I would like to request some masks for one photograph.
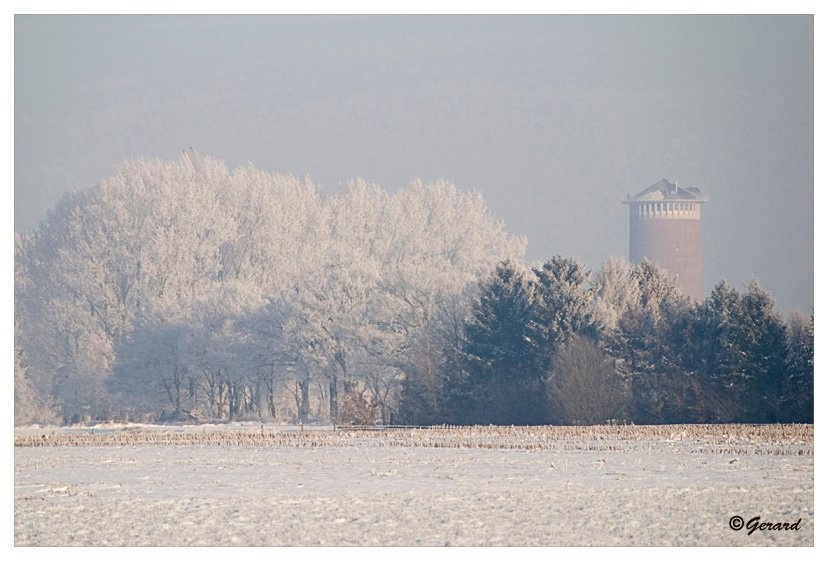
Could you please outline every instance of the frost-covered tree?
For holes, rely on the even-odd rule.
[[[38,369],[52,373],[51,391],[63,409],[64,417],[104,416],[112,413],[105,384],[116,358],[115,349],[140,314],[157,313],[174,322],[186,314],[189,299],[203,292],[203,287],[211,281],[218,261],[213,257],[211,236],[221,222],[209,189],[199,188],[204,179],[187,172],[181,162],[136,161],[122,165],[115,174],[91,189],[66,195],[34,235],[32,282],[20,299],[27,308],[29,352]],[[48,352],[31,352],[35,348],[48,348]]]
[[[132,329],[129,335],[120,340],[117,350],[118,359],[113,368],[113,375],[108,381],[109,387],[116,399],[122,416],[130,419],[143,418],[150,412],[165,412],[169,418],[179,418],[193,409],[190,392],[195,378],[193,334],[186,325],[159,322],[143,322]]]
[[[37,422],[49,422],[57,419],[48,391],[49,385],[38,384],[38,373],[29,366],[24,349],[24,333],[21,326],[28,321],[27,310],[19,296],[25,293],[30,282],[29,265],[29,252],[31,248],[31,236],[15,233],[14,248],[14,284],[15,296],[14,321],[14,425]]]
[[[22,348],[16,342],[14,348],[14,425],[33,423],[55,423],[58,419],[50,399],[35,388],[29,376],[28,367]],[[15,337],[17,338],[18,323],[15,321]]]
[[[353,385],[366,390],[386,421],[397,404],[402,379],[436,358],[421,359],[419,353],[434,348],[438,302],[452,300],[504,258],[521,259],[526,240],[512,236],[488,212],[480,194],[462,192],[446,181],[413,183],[391,195],[378,186],[357,179],[326,200],[309,180],[260,171],[249,165],[231,171],[221,162],[188,150],[176,161],[137,159],[124,163],[96,186],[66,195],[32,236],[16,245],[16,271],[25,272],[26,283],[16,283],[15,297],[21,311],[20,348],[27,357],[33,385],[54,397],[65,419],[117,415],[117,408],[147,415],[165,381],[158,372],[149,386],[141,369],[132,367],[164,345],[156,338],[177,325],[188,349],[181,371],[187,371],[185,408],[174,375],[161,394],[171,411],[193,407],[207,415],[246,415],[253,411],[275,413],[276,391],[296,388],[299,418],[307,418],[310,388],[326,379],[324,394],[335,420],[338,393]]]
[[[279,392],[285,390],[294,390],[296,403],[296,422],[308,423],[310,375],[302,362],[300,349],[296,345],[297,341],[288,336],[286,325],[290,320],[289,309],[272,298],[268,303],[239,318],[237,322],[237,330],[235,350],[243,359],[254,376],[258,408],[263,411],[263,416],[277,417],[277,397]]]
[[[293,301],[298,303],[296,317],[318,355],[314,361],[327,378],[333,417],[341,385],[346,392],[356,385],[367,388],[382,420],[387,422],[396,406],[404,377],[413,382],[420,375],[429,376],[428,367],[439,357],[440,345],[434,343],[438,302],[453,299],[472,281],[488,270],[500,258],[522,255],[526,241],[509,235],[500,223],[489,215],[479,195],[462,193],[446,181],[429,184],[415,182],[390,197],[376,185],[356,180],[325,205],[325,216],[331,235],[330,247],[324,259],[324,278],[302,283]]]
[[[471,318],[471,309],[476,287],[469,285],[460,295],[444,297],[437,302],[435,315],[428,327],[413,344],[404,382],[401,389],[399,415],[402,422],[415,425],[432,425],[446,422],[449,408],[446,404],[447,392],[451,387],[453,377],[463,369],[464,326]]]
[[[620,319],[624,316],[633,313],[641,304],[641,286],[634,274],[635,267],[622,259],[616,258],[611,258],[603,264],[593,280],[592,287],[594,298],[591,314],[600,332],[609,337],[617,336]]]
[[[508,234],[503,224],[493,219],[479,193],[460,191],[450,183],[442,180],[433,183],[413,182],[396,193],[390,202],[391,222],[397,225],[383,271],[382,278],[405,336],[396,356],[405,380],[398,392],[406,396],[406,405],[400,404],[402,418],[417,425],[438,422],[443,389],[441,373],[445,371],[448,349],[457,348],[457,335],[469,313],[470,291],[478,280],[488,275],[498,261],[505,259],[521,260],[525,247],[525,240]]]

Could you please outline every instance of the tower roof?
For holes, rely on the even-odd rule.
[[[682,188],[666,179],[662,180],[643,190],[631,197],[628,195],[623,202],[626,204],[642,202],[677,201],[685,201],[701,203],[708,201],[708,197],[702,194],[698,188],[691,187],[687,188]]]

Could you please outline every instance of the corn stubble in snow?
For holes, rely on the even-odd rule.
[[[654,443],[670,443],[696,449],[700,453],[780,455],[813,455],[813,425],[798,424],[784,425],[733,425],[660,425],[530,426],[448,426],[421,428],[398,427],[385,429],[374,427],[352,427],[334,430],[283,431],[276,427],[241,427],[217,431],[187,427],[157,427],[140,429],[91,432],[44,431],[40,434],[15,436],[15,446],[186,446],[190,445],[296,447],[414,447],[512,450],[643,451],[652,450]]]

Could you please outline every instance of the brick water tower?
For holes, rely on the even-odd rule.
[[[631,197],[627,196],[623,203],[630,206],[630,263],[638,263],[647,258],[665,269],[676,278],[677,285],[683,294],[697,300],[702,300],[702,279],[700,225],[701,204],[709,200],[696,188],[682,188],[666,179],[662,180]]]

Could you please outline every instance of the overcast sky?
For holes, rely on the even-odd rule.
[[[628,209],[620,200],[664,178],[701,188],[710,198],[701,215],[705,293],[721,278],[741,289],[754,277],[774,295],[781,310],[811,312],[814,299],[814,32],[812,16],[373,16],[212,16],[15,16],[15,150],[14,222],[16,231],[34,230],[64,190],[92,185],[111,173],[116,163],[139,155],[173,160],[188,146],[226,161],[232,167],[249,162],[262,169],[309,176],[329,194],[348,179],[359,176],[393,190],[416,178],[453,180],[460,188],[481,190],[492,212],[514,232],[528,236],[530,261],[560,254],[579,258],[593,270],[610,257],[628,255]]]

